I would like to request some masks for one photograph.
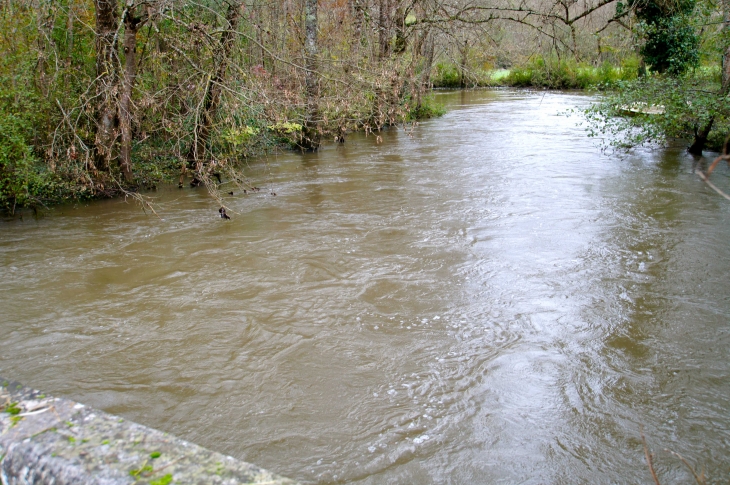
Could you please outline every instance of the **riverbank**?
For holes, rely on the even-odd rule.
[[[104,199],[122,196],[136,198],[141,202],[138,192],[153,190],[159,185],[177,183],[181,184],[206,185],[211,189],[224,178],[235,182],[241,189],[255,191],[256,185],[263,185],[262,181],[250,179],[245,169],[251,159],[271,154],[300,151],[303,125],[291,122],[265,124],[259,127],[247,126],[243,129],[230,128],[221,138],[217,157],[206,162],[201,173],[197,172],[177,153],[171,149],[170,141],[159,137],[149,137],[134,145],[131,163],[132,179],[125,182],[118,166],[109,166],[107,171],[99,170],[86,152],[83,168],[78,166],[83,156],[74,150],[65,154],[74,169],[62,168],[60,163],[44,160],[42,155],[28,140],[25,133],[36,128],[23,123],[19,117],[2,111],[0,105],[0,214],[14,216],[19,210],[28,209],[34,213],[62,203]],[[343,144],[349,134],[356,132],[376,132],[399,123],[412,123],[443,115],[445,110],[435,102],[432,95],[424,95],[416,102],[407,103],[388,115],[389,122],[378,121],[362,122],[349,129],[341,128],[333,141]],[[214,189],[211,195],[218,196]]]
[[[505,67],[488,66],[482,69],[476,68],[461,70],[454,64],[440,63],[435,66],[432,82],[434,87],[439,88],[516,87],[562,90],[578,90],[609,91],[617,88],[623,83],[636,80],[641,69],[640,58],[630,56],[617,63],[605,62],[581,62],[571,59],[546,58],[541,56],[535,56],[523,63]],[[693,75],[700,79],[714,80],[719,82],[720,66],[715,64],[698,67]]]
[[[18,119],[0,113],[0,169],[0,211],[13,216],[19,209],[30,209],[35,212],[63,202],[130,196],[142,201],[137,192],[153,189],[159,185],[179,182],[181,186],[193,180],[198,184],[204,183],[222,206],[222,197],[216,188],[222,179],[235,182],[240,190],[253,190],[264,182],[249,177],[244,169],[250,160],[259,156],[297,150],[303,127],[299,123],[287,122],[223,129],[217,153],[221,156],[203,164],[203,173],[195,172],[182,161],[180,154],[170,151],[169,142],[157,137],[149,137],[135,144],[131,164],[133,176],[131,181],[124,181],[116,168],[110,166],[108,173],[97,170],[89,161],[86,168],[64,171],[47,162],[24,140]],[[632,94],[643,102],[648,90],[636,89],[640,63],[639,58],[629,56],[618,64],[605,61],[601,64],[536,56],[521,64],[506,68],[488,66],[466,70],[453,64],[437,63],[433,68],[431,80],[434,88],[490,88],[501,87],[564,90],[582,90],[605,93],[608,104],[598,108],[599,115],[592,118],[590,131],[597,132],[603,129],[601,125],[611,127],[624,114],[613,108],[633,104],[635,99],[621,99]],[[656,123],[658,129],[648,128],[650,141],[660,141],[661,137],[690,139],[698,123],[707,123],[714,100],[676,98],[672,115]],[[397,108],[397,116],[390,112],[391,124],[416,122],[443,115],[445,109],[435,101],[432,94],[416,99],[404,98]],[[695,69],[687,89],[696,97],[716,90],[720,77],[719,66],[711,65]],[[727,116],[715,115],[713,131],[706,141],[706,148],[717,151],[721,149],[728,122]],[[333,138],[335,142],[343,142],[352,131],[372,132],[375,128],[366,122],[347,129],[343,125]],[[680,92],[661,86],[655,92]],[[67,156],[77,161],[79,153],[69,152]],[[661,78],[647,74],[649,81]],[[644,120],[635,120],[634,125],[639,127]]]

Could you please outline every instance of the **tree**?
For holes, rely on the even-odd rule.
[[[305,0],[305,107],[306,111],[302,134],[301,147],[306,150],[316,150],[321,144],[321,135],[318,121],[319,115],[319,97],[320,93],[318,73],[318,26],[317,17],[318,9],[317,0]]]
[[[689,148],[689,152],[696,155],[701,155],[710,135],[712,129],[718,116],[728,118],[727,107],[730,102],[728,98],[730,94],[730,0],[722,0],[723,10],[723,26],[720,33],[720,38],[723,39],[726,47],[722,55],[721,66],[721,85],[717,94],[718,103],[721,103],[718,109],[711,113],[702,125],[696,125],[694,131],[694,140],[692,144]],[[726,108],[723,113],[722,107]]]
[[[643,38],[644,43],[640,49],[640,53],[652,71],[674,75],[680,75],[699,64],[699,37],[689,21],[695,6],[695,0],[681,0],[677,2],[668,2],[653,0],[637,0],[631,5],[639,22],[637,29],[639,37]]]
[[[645,40],[641,51],[654,74],[621,84],[616,92],[609,95],[600,103],[589,110],[588,115],[593,124],[593,133],[604,132],[611,133],[619,145],[631,146],[649,141],[661,142],[667,138],[692,139],[688,151],[699,156],[708,144],[719,149],[730,128],[730,77],[727,66],[730,62],[730,37],[729,24],[720,20],[728,15],[727,0],[723,0],[723,17],[716,10],[705,9],[706,14],[694,11],[694,2],[689,0],[683,2],[667,4],[647,0],[634,5],[639,21],[638,35]],[[704,46],[714,46],[704,52],[705,58],[721,60],[721,68],[716,76],[712,71],[694,69],[700,56],[698,36],[691,26],[697,23],[720,28],[705,30]],[[682,27],[670,32],[669,26],[675,25],[683,21]]]
[[[155,0],[95,0],[89,4],[75,0],[4,0],[0,9],[0,121],[13,136],[0,139],[0,150],[15,154],[26,145],[26,163],[3,166],[0,181],[13,181],[7,187],[27,187],[28,168],[52,175],[34,177],[40,182],[53,179],[56,185],[38,193],[96,197],[123,193],[131,187],[152,186],[183,166],[219,200],[221,195],[209,176],[218,173],[235,182],[247,183],[240,169],[246,156],[289,147],[316,149],[325,137],[359,129],[374,131],[436,112],[425,95],[431,85],[432,66],[452,62],[458,83],[474,80],[476,70],[492,62],[490,49],[499,49],[504,57],[540,50],[560,57],[585,55],[594,29],[616,29],[622,18],[608,11],[615,0],[380,0],[284,0],[278,2],[219,0],[163,2]]]
[[[118,89],[118,70],[119,62],[116,38],[118,27],[118,20],[116,0],[94,0],[96,23],[95,35],[96,57],[96,91],[97,95],[96,110],[96,118],[95,157],[99,169],[106,170],[110,167],[117,135],[119,121],[117,113]]]
[[[206,85],[202,105],[199,111],[195,113],[196,120],[193,137],[187,157],[188,167],[194,169],[196,174],[193,184],[197,185],[199,181],[198,177],[202,177],[204,161],[207,155],[207,148],[217,111],[220,104],[224,82],[236,36],[236,32],[240,15],[241,4],[237,2],[232,2],[228,6],[223,30],[220,35],[219,44],[215,57],[216,63],[215,71],[209,76]],[[197,25],[193,25],[193,29],[198,29]]]
[[[124,60],[121,95],[119,105],[119,119],[121,139],[120,156],[120,165],[125,181],[130,184],[133,180],[131,154],[133,138],[132,127],[133,118],[132,95],[137,75],[137,33],[147,20],[148,16],[146,12],[139,13],[140,7],[134,3],[134,0],[128,0],[123,14],[124,36],[123,44]]]

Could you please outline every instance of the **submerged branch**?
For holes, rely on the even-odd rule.
[[[723,153],[716,158],[708,168],[707,172],[705,173],[698,169],[695,172],[706,184],[720,195],[730,201],[730,196],[712,183],[709,179],[709,177],[719,163],[724,160],[730,165],[730,138],[729,136],[724,145]]]

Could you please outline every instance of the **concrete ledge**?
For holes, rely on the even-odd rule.
[[[0,480],[3,485],[28,485],[32,484],[65,485],[112,485],[125,484],[146,485],[195,484],[205,485],[212,484],[231,485],[246,484],[297,485],[293,481],[273,474],[256,466],[209,450],[167,434],[88,407],[70,400],[51,397],[13,382],[0,378]]]

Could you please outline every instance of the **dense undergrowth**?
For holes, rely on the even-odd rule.
[[[393,45],[381,53],[371,48],[370,31],[342,27],[343,11],[332,10],[320,15],[315,107],[302,60],[301,33],[287,28],[278,6],[258,13],[257,23],[265,20],[272,29],[266,48],[258,39],[257,24],[243,16],[250,13],[242,2],[210,2],[206,10],[188,2],[170,4],[114,3],[116,30],[110,33],[113,45],[108,66],[100,61],[99,18],[94,16],[103,3],[65,0],[57,3],[38,3],[10,0],[0,8],[0,212],[12,213],[21,208],[37,209],[64,201],[111,197],[186,178],[205,185],[222,202],[209,177],[215,174],[250,184],[242,168],[248,158],[280,150],[301,150],[306,123],[312,115],[323,142],[357,130],[376,131],[388,125],[407,123],[443,113],[427,94],[428,78],[422,75],[426,61],[423,54]],[[129,26],[127,15],[135,15],[140,26],[133,43],[136,57],[131,59],[122,35]],[[130,128],[129,166],[123,164],[124,117],[128,112]],[[111,112],[111,132],[105,136],[101,129],[104,110]],[[125,84],[130,84],[128,106],[123,104]],[[190,154],[197,145],[203,153]]]
[[[63,202],[111,197],[139,189],[150,189],[164,183],[177,183],[181,174],[181,168],[179,140],[159,134],[147,137],[133,145],[132,155],[133,187],[123,184],[122,175],[117,167],[112,166],[102,179],[92,180],[86,172],[89,163],[80,152],[67,150],[66,157],[56,157],[58,162],[49,164],[44,158],[49,156],[38,149],[42,135],[37,128],[50,121],[39,119],[44,112],[33,105],[37,102],[31,93],[13,93],[0,91],[0,213],[12,214],[23,207],[36,210]],[[211,150],[225,163],[229,176],[236,177],[249,158],[279,151],[299,151],[298,141],[302,128],[301,124],[290,122],[268,124],[264,120],[251,116],[218,130],[213,138]],[[422,97],[417,104],[402,100],[407,109],[400,119],[403,124],[443,115],[444,108],[427,95]],[[264,108],[253,104],[246,111],[255,112]],[[355,129],[373,129],[361,126]]]

